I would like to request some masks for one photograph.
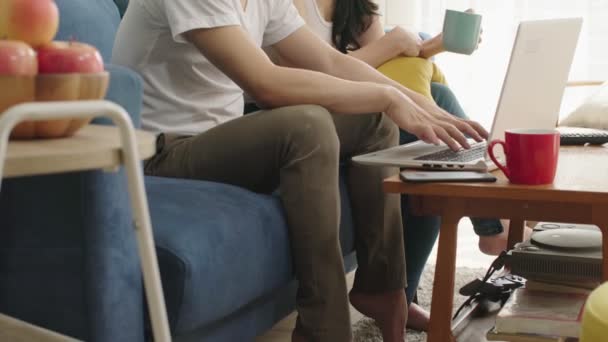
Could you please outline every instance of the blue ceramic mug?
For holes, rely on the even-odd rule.
[[[476,50],[480,39],[482,16],[478,14],[451,10],[446,10],[443,29],[443,43],[446,51],[470,55]]]

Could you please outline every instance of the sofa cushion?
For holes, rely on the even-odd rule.
[[[608,82],[606,82],[598,88],[599,89],[563,120],[560,124],[560,126],[580,127],[598,129],[608,130]]]
[[[95,46],[99,49],[104,61],[110,61],[112,48],[116,32],[120,19],[119,12],[117,7],[113,0],[55,0],[58,6],[60,13],[60,21],[59,30],[55,40],[75,40],[91,44]]]
[[[117,174],[100,171],[89,171],[75,173],[4,179],[0,195],[0,312],[85,341],[140,342],[144,339],[143,298],[137,246],[131,225],[132,219],[127,191],[118,191],[126,186],[124,170]],[[35,340],[11,338],[0,333],[0,341]]]
[[[105,68],[110,74],[110,82],[107,94],[105,99],[115,102],[124,108],[129,114],[136,128],[140,126],[140,114],[142,102],[142,91],[143,86],[141,77],[137,73],[126,67],[112,64],[106,64]],[[105,123],[110,122],[110,120],[100,119],[96,123],[104,122]]]
[[[284,286],[294,277],[287,229],[280,200],[276,196],[258,194],[233,186],[210,182],[153,177],[145,177],[159,261],[171,327],[174,334],[182,334],[194,329],[219,320],[243,307],[249,303]],[[347,253],[353,250],[352,229],[341,229],[343,252]],[[343,226],[352,226],[349,205],[343,201]]]

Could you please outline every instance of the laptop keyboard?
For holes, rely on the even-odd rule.
[[[463,162],[468,162],[484,158],[487,146],[485,142],[480,142],[472,145],[470,149],[463,149],[459,151],[455,152],[448,148],[440,151],[420,156],[414,159],[416,160],[427,161],[440,161]]]

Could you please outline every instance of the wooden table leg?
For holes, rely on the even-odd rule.
[[[456,262],[457,236],[457,227],[460,217],[454,214],[443,216],[440,233],[433,289],[429,328],[428,335],[428,342],[445,342],[454,341],[451,328],[453,297]]]
[[[509,225],[508,241],[507,246],[507,250],[511,250],[516,244],[523,241],[524,235],[525,221],[520,219],[511,219]]]

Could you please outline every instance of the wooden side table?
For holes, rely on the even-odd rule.
[[[428,342],[445,342],[454,340],[451,327],[457,239],[457,226],[460,219],[464,216],[506,218],[511,220],[508,242],[509,249],[522,240],[525,220],[593,224],[601,228],[603,235],[603,279],[608,281],[608,147],[565,147],[560,150],[558,169],[554,184],[541,186],[511,185],[499,171],[493,172],[499,180],[495,183],[404,183],[396,175],[384,181],[385,192],[408,194],[414,211],[417,215],[440,215],[442,218],[431,308],[431,318],[428,335]]]
[[[134,222],[133,227],[136,233],[146,295],[155,341],[171,341],[170,333],[154,243],[147,200],[140,161],[155,154],[155,138],[151,133],[136,132],[130,118],[123,108],[109,101],[79,101],[77,102],[42,102],[22,104],[13,107],[0,115],[0,192],[2,178],[39,175],[75,171],[99,169],[112,170],[124,164],[126,171]],[[41,120],[70,118],[107,117],[113,120],[117,127],[90,125],[77,132],[75,136],[63,139],[26,141],[8,141],[10,132],[18,123],[28,120]],[[57,339],[57,334],[47,334],[49,339],[53,341]],[[36,333],[40,334],[45,332],[39,328]],[[8,320],[0,318],[0,323]]]

